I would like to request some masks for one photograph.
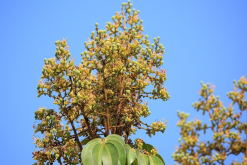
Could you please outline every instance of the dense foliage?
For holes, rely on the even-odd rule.
[[[180,164],[185,165],[197,165],[204,164],[209,165],[217,163],[222,165],[226,164],[230,164],[228,159],[228,163],[226,160],[229,155],[235,155],[244,154],[244,158],[242,162],[232,161],[231,164],[234,165],[247,165],[247,152],[246,148],[247,144],[247,141],[242,139],[241,135],[247,136],[247,125],[245,121],[241,121],[242,112],[247,110],[247,101],[245,100],[246,96],[247,86],[247,80],[244,75],[238,82],[234,81],[234,90],[226,94],[233,102],[226,108],[220,100],[219,96],[215,97],[213,94],[214,90],[214,86],[210,87],[209,84],[202,84],[202,88],[199,92],[201,99],[197,102],[193,103],[193,107],[198,111],[202,111],[203,115],[208,114],[210,118],[210,124],[203,124],[201,120],[196,119],[192,121],[187,121],[189,114],[182,112],[178,111],[178,115],[180,119],[177,125],[179,127],[181,127],[181,132],[180,145],[177,150],[173,155],[173,159]],[[207,133],[212,130],[213,134],[212,140],[207,141],[207,142],[199,140],[199,137],[202,132]],[[240,110],[234,112],[234,105],[236,105]],[[245,119],[246,122],[246,116]]]
[[[152,45],[147,35],[143,36],[143,21],[139,19],[138,15],[140,11],[133,10],[130,1],[127,3],[123,3],[121,13],[117,12],[112,18],[112,22],[108,22],[105,30],[100,30],[97,23],[95,25],[95,31],[92,31],[91,38],[85,44],[86,50],[81,54],[82,60],[80,66],[76,66],[71,56],[66,40],[58,41],[55,42],[56,47],[55,58],[45,59],[41,79],[37,87],[38,97],[43,95],[52,98],[55,104],[59,106],[58,110],[41,107],[38,111],[35,111],[35,118],[38,122],[34,125],[35,133],[34,142],[38,148],[33,154],[33,159],[37,161],[37,164],[52,164],[56,161],[61,164],[81,164],[80,155],[83,149],[84,142],[97,138],[104,138],[111,134],[116,134],[124,137],[125,142],[132,147],[137,147],[130,138],[130,135],[135,133],[137,129],[144,129],[149,136],[154,135],[157,131],[164,132],[166,127],[165,122],[154,122],[150,125],[141,121],[141,117],[146,117],[151,115],[146,101],[143,105],[143,98],[168,100],[170,96],[163,85],[166,79],[166,71],[159,68],[163,63],[164,46],[160,42],[160,37],[154,38]],[[152,91],[146,91],[145,89],[150,83],[155,86]],[[97,74],[92,74],[94,70]]]

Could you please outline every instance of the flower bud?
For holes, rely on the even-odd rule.
[[[56,129],[54,128],[51,130],[54,132],[56,132]]]
[[[52,115],[51,118],[53,120],[55,120],[55,116]]]
[[[51,117],[47,116],[46,119],[48,121],[51,119],[49,118]]]
[[[98,27],[98,23],[95,23],[95,26]]]
[[[60,47],[60,50],[63,54],[65,51],[66,50],[62,47]]]
[[[59,45],[60,44],[60,40],[57,40],[55,43],[55,45]]]

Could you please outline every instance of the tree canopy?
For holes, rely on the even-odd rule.
[[[130,135],[135,133],[137,129],[144,129],[150,137],[159,131],[164,132],[166,128],[166,122],[154,122],[150,126],[146,123],[142,122],[141,118],[149,116],[150,112],[146,101],[144,104],[142,98],[169,100],[170,96],[163,84],[166,79],[166,71],[160,68],[163,63],[164,46],[160,42],[160,37],[154,38],[152,45],[148,36],[143,34],[143,22],[138,16],[139,12],[132,8],[133,4],[129,2],[123,3],[121,12],[116,12],[112,18],[112,22],[108,22],[105,30],[100,30],[97,22],[95,25],[95,31],[92,31],[89,41],[85,41],[85,51],[81,54],[82,60],[78,67],[75,62],[71,57],[67,43],[67,39],[55,42],[56,47],[55,58],[45,59],[41,79],[37,87],[38,97],[43,96],[47,96],[53,99],[55,104],[59,106],[58,110],[41,107],[35,113],[35,118],[38,122],[34,127],[36,132],[43,137],[34,137],[35,143],[39,149],[34,152],[33,157],[39,164],[50,163],[57,161],[61,164],[80,164],[80,155],[86,142],[96,138],[101,138],[106,137],[111,134],[116,134],[124,137],[124,142],[134,147],[133,141],[130,139]],[[146,91],[147,85],[153,85],[152,91]],[[91,73],[96,70],[96,74]]]

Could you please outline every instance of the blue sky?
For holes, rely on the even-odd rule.
[[[230,103],[225,94],[233,89],[233,80],[247,74],[247,59],[246,55],[247,49],[247,0],[217,0],[168,0],[162,0],[144,1],[132,0],[135,9],[141,11],[140,18],[144,20],[144,34],[148,34],[150,38],[161,36],[161,42],[165,47],[166,52],[163,58],[164,63],[162,68],[167,70],[167,80],[165,84],[171,97],[166,103],[161,100],[148,100],[151,116],[144,120],[148,123],[164,118],[168,121],[167,128],[164,134],[159,133],[151,139],[142,131],[138,132],[133,138],[139,137],[158,148],[158,151],[164,159],[167,165],[174,164],[171,155],[175,151],[174,147],[179,144],[179,128],[175,125],[178,121],[177,110],[184,111],[190,113],[190,119],[201,115],[192,108],[191,104],[199,99],[198,91],[200,87],[200,81],[212,83],[216,85],[215,95],[219,95],[226,106]],[[41,75],[41,71],[44,63],[44,58],[54,58],[55,46],[55,41],[67,38],[71,53],[75,58],[77,65],[81,62],[80,53],[85,50],[84,43],[95,28],[95,23],[99,22],[99,28],[104,29],[106,22],[109,22],[116,11],[120,11],[122,0],[93,0],[89,1],[81,0],[66,1],[62,0],[43,1],[23,0],[0,0],[0,39],[1,51],[0,70],[2,94],[0,95],[1,105],[1,137],[0,164],[14,165],[19,164],[33,164],[32,153],[34,149],[32,138],[33,132],[34,112],[41,106],[57,109],[58,107],[52,104],[53,100],[46,97],[37,98],[36,88]],[[241,155],[230,159],[238,158],[240,161]],[[210,139],[211,135],[205,137]]]

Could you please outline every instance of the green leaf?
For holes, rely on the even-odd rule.
[[[102,147],[101,153],[100,151],[100,156],[104,165],[114,165],[112,162],[112,158],[109,151],[105,145]],[[88,165],[90,165],[89,163]]]
[[[99,138],[89,141],[83,149],[81,155],[82,161],[84,165],[102,165],[103,162],[103,165],[125,165],[126,158],[125,147],[124,141],[121,136],[112,134],[112,135],[107,136],[105,139]]]
[[[151,155],[153,156],[149,156],[149,159],[150,165],[165,165],[158,157]]]
[[[136,159],[136,154],[134,149],[132,148],[127,144],[126,145],[126,149],[127,163],[129,165]]]
[[[93,153],[92,151],[94,148],[94,146],[100,143],[101,143],[102,140],[100,139],[94,139],[90,141],[83,149],[81,153],[81,157],[84,164],[87,165],[92,164],[93,157]],[[95,162],[94,164],[96,165]]]
[[[115,152],[114,150],[115,153],[110,154],[113,155],[115,158],[114,154],[116,153],[118,154],[117,157],[120,163],[120,165],[125,165],[126,158],[125,151],[124,147],[122,146],[121,142],[120,142],[117,140],[108,140],[107,138],[106,143],[106,145],[109,145],[110,144],[115,146],[116,150]]]
[[[95,145],[92,151],[93,159],[93,161],[94,165],[101,165],[100,150],[101,152],[102,147],[101,143],[99,143]]]
[[[106,137],[106,143],[109,143],[107,142],[114,144],[116,147],[118,151],[119,155],[119,157],[118,158],[121,164],[121,165],[125,165],[126,158],[125,149],[125,143],[122,137],[118,135],[114,134],[110,134],[112,135]]]
[[[107,135],[106,140],[118,140],[118,143],[119,141],[124,148],[125,146],[125,144],[123,138],[121,136],[114,134],[112,134],[108,136]]]
[[[137,156],[137,165],[149,165],[149,160],[148,156],[147,156],[139,151],[140,150],[136,150]]]
[[[135,159],[132,164],[133,165],[139,165],[137,163],[137,159]],[[127,165],[129,165],[128,163]]]
[[[154,155],[159,158],[164,164],[165,165],[165,162],[163,158],[158,154]]]
[[[112,161],[113,165],[118,164],[119,156],[119,152],[117,148],[114,144],[110,143],[106,143],[105,145],[107,149],[110,154]]]
[[[149,165],[150,165],[148,156],[144,154],[141,155],[145,158],[144,159],[146,164]]]

